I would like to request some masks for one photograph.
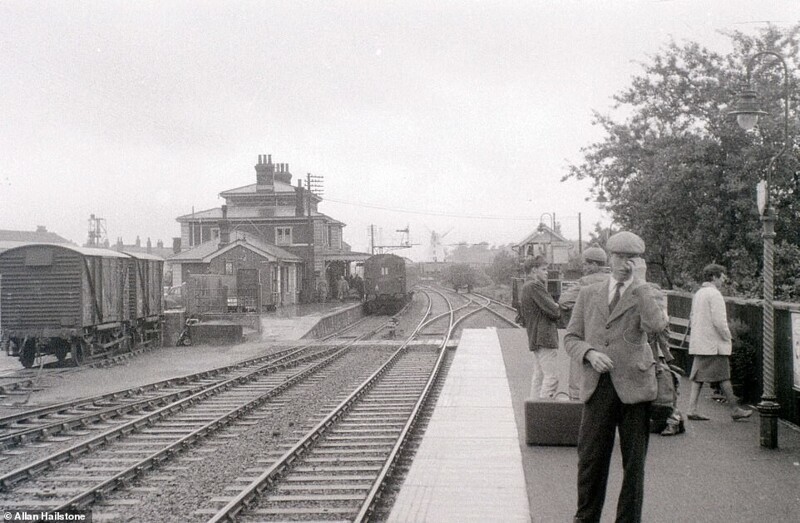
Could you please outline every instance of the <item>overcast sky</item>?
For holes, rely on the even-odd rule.
[[[387,2],[85,1],[0,1],[0,229],[33,230],[39,224],[80,244],[86,241],[90,213],[105,219],[109,241],[162,240],[168,246],[180,232],[177,216],[222,205],[221,191],[254,183],[258,154],[272,154],[273,162],[289,163],[294,182],[309,172],[324,177],[324,199],[319,210],[347,224],[344,238],[356,250],[368,250],[368,226],[375,224],[379,243],[395,243],[401,238],[394,231],[410,225],[412,241],[422,245],[402,254],[424,258],[431,231],[446,233],[445,243],[459,242],[500,244],[519,241],[554,212],[566,236],[577,240],[579,212],[585,234],[596,221],[610,221],[588,198],[588,182],[560,182],[569,164],[581,161],[580,149],[603,137],[591,124],[592,110],[608,112],[612,95],[627,87],[643,61],[673,40],[694,40],[725,53],[731,46],[718,30],[754,31],[768,22],[783,28],[796,22],[800,11],[797,0],[549,1],[487,2],[451,1]]]

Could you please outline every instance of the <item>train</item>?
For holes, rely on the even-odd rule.
[[[160,344],[163,320],[162,285],[164,260],[151,254],[118,252],[106,249],[78,247],[68,244],[27,243],[7,249],[0,254],[0,339],[8,355],[18,357],[24,367],[31,368],[39,355],[54,355],[60,362],[70,356],[77,365],[101,356],[130,350],[142,344]]]
[[[389,253],[372,255],[363,263],[365,296],[364,309],[366,314],[395,314],[411,299],[413,292],[411,288],[414,284],[413,271],[408,270],[405,258]]]

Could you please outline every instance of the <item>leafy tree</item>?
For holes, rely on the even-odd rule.
[[[506,250],[500,250],[494,257],[491,265],[488,270],[488,275],[494,283],[511,285],[511,278],[517,276],[520,271],[520,265],[516,255]]]
[[[460,288],[466,288],[470,289],[478,284],[478,276],[475,270],[470,265],[457,263],[449,266],[445,271],[443,275],[443,281],[451,286],[454,290],[458,290]]]
[[[606,138],[583,149],[583,163],[571,166],[566,178],[593,179],[595,195],[602,190],[609,202],[605,205],[619,227],[636,232],[646,241],[648,265],[659,269],[666,287],[688,287],[696,281],[702,267],[712,261],[726,265],[740,295],[755,295],[760,292],[762,251],[761,226],[756,206],[755,186],[763,178],[769,161],[783,146],[782,68],[767,57],[755,63],[752,76],[764,110],[769,112],[755,133],[745,133],[729,115],[745,75],[747,60],[759,51],[774,50],[786,58],[790,71],[798,71],[800,32],[799,24],[783,32],[771,26],[750,37],[740,32],[725,33],[733,43],[733,53],[723,56],[691,42],[680,44],[673,42],[642,66],[643,72],[633,78],[630,86],[615,96],[614,116],[595,113],[594,123],[604,129]],[[797,197],[800,183],[797,137],[798,118],[791,121],[789,150],[775,166],[771,194],[777,214],[776,261],[790,258],[800,244],[800,204]],[[784,297],[797,289],[797,273],[779,269],[776,273],[776,296]]]

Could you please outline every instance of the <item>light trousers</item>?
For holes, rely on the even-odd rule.
[[[530,397],[535,399],[542,398],[553,398],[557,391],[559,382],[558,378],[557,355],[557,348],[540,347],[536,350],[532,351],[533,357],[533,373],[530,393]]]

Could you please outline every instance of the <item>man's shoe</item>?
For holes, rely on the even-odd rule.
[[[731,416],[734,421],[744,419],[750,417],[753,413],[753,411],[749,409],[745,409],[738,407],[732,412]]]
[[[687,418],[690,420],[699,421],[705,421],[710,420],[710,418],[700,414],[687,414]]]

